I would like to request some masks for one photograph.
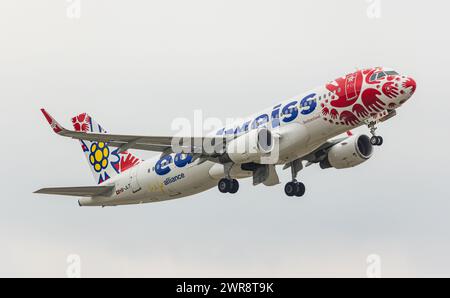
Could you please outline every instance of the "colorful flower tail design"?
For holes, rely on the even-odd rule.
[[[121,173],[139,164],[141,160],[128,151],[121,152],[116,148],[110,148],[106,142],[97,142],[83,141],[82,139],[81,143],[82,149],[86,156],[95,179],[98,184],[100,184]],[[76,131],[92,133],[107,133],[105,129],[97,123],[86,113],[82,113],[72,118],[73,127]]]

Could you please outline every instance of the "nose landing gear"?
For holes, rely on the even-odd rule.
[[[380,146],[382,145],[384,141],[382,137],[380,136],[372,136],[370,140],[370,143],[374,146]]]
[[[379,136],[376,135],[376,129],[377,131],[376,122],[369,122],[368,125],[368,127],[372,136],[370,140],[370,143],[374,146],[379,146],[383,145],[384,142],[383,137]]]
[[[296,179],[298,175],[298,174],[303,168],[303,166],[301,160],[297,160],[292,162],[287,166],[291,167],[292,181],[286,184],[285,188],[285,192],[288,197],[301,197],[305,195],[306,189],[305,185],[302,183],[297,181]]]
[[[224,166],[225,178],[221,179],[218,184],[218,188],[221,193],[225,193],[236,194],[239,190],[239,183],[236,179],[232,179],[230,174],[233,164],[231,163],[226,163],[228,164],[224,164]]]

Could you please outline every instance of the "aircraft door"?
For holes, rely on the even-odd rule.
[[[142,189],[138,181],[138,174],[139,166],[136,166],[131,169],[130,170],[130,183],[132,190],[133,193],[136,193]]]

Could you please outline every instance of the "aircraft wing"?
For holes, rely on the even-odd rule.
[[[221,137],[211,138],[199,138],[191,137],[187,138],[155,136],[148,136],[126,135],[80,132],[66,129],[57,122],[45,109],[41,110],[54,132],[59,135],[75,139],[82,140],[108,143],[109,146],[118,148],[122,152],[131,149],[143,150],[157,152],[164,154],[179,153],[194,153],[197,158],[201,158],[208,159],[218,157],[221,153],[225,152],[227,142],[229,139]],[[312,164],[320,161],[330,148],[336,144],[341,142],[349,137],[340,138],[333,140],[329,140],[320,147],[310,154],[299,159],[305,160]],[[214,144],[214,150],[210,153],[204,152],[203,144]],[[285,169],[289,168],[290,164],[286,164]]]
[[[75,139],[88,141],[108,143],[109,146],[114,147],[118,147],[121,152],[133,149],[160,152],[168,154],[173,153],[196,153],[203,154],[203,143],[210,144],[214,144],[214,148],[219,149],[212,152],[220,152],[220,150],[225,148],[226,139],[221,137],[215,138],[187,138],[173,137],[151,136],[124,135],[112,134],[92,133],[80,132],[66,129],[57,122],[45,109],[40,109],[55,133],[59,135]],[[176,144],[179,152],[173,152],[174,144]]]
[[[33,193],[39,194],[60,195],[66,196],[87,197],[101,196],[103,195],[108,196],[113,190],[115,186],[90,186],[88,187],[72,187],[50,188],[44,188],[39,190]]]

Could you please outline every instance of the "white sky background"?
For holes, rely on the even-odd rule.
[[[369,19],[366,12],[368,5],[365,0],[273,1],[116,1],[82,0],[82,14],[79,20],[69,19],[66,14],[67,3],[63,0],[4,1],[0,2],[0,88],[2,140],[0,231],[0,276],[65,276],[68,254],[81,255],[83,276],[216,277],[237,277],[366,276],[366,257],[372,253],[382,256],[382,276],[450,276],[450,193],[448,186],[450,160],[448,156],[450,102],[448,98],[449,60],[448,14],[450,6],[446,1],[382,0],[381,19]],[[295,200],[285,198],[283,184],[272,188],[251,186],[251,181],[243,182],[239,195],[231,197],[220,194],[215,189],[194,197],[165,203],[113,208],[78,208],[75,199],[32,195],[40,187],[92,185],[93,180],[78,143],[54,136],[38,109],[44,106],[67,127],[71,116],[86,111],[110,131],[130,134],[171,135],[171,122],[176,117],[193,117],[194,109],[202,109],[205,116],[225,118],[245,116],[324,83],[357,68],[387,65],[414,77],[418,83],[417,93],[399,112],[398,116],[379,128],[386,142],[369,162],[352,170],[321,170],[313,166],[300,174],[307,187],[307,198]],[[287,172],[281,175],[285,183],[290,178]],[[153,154],[138,152],[145,158]]]

